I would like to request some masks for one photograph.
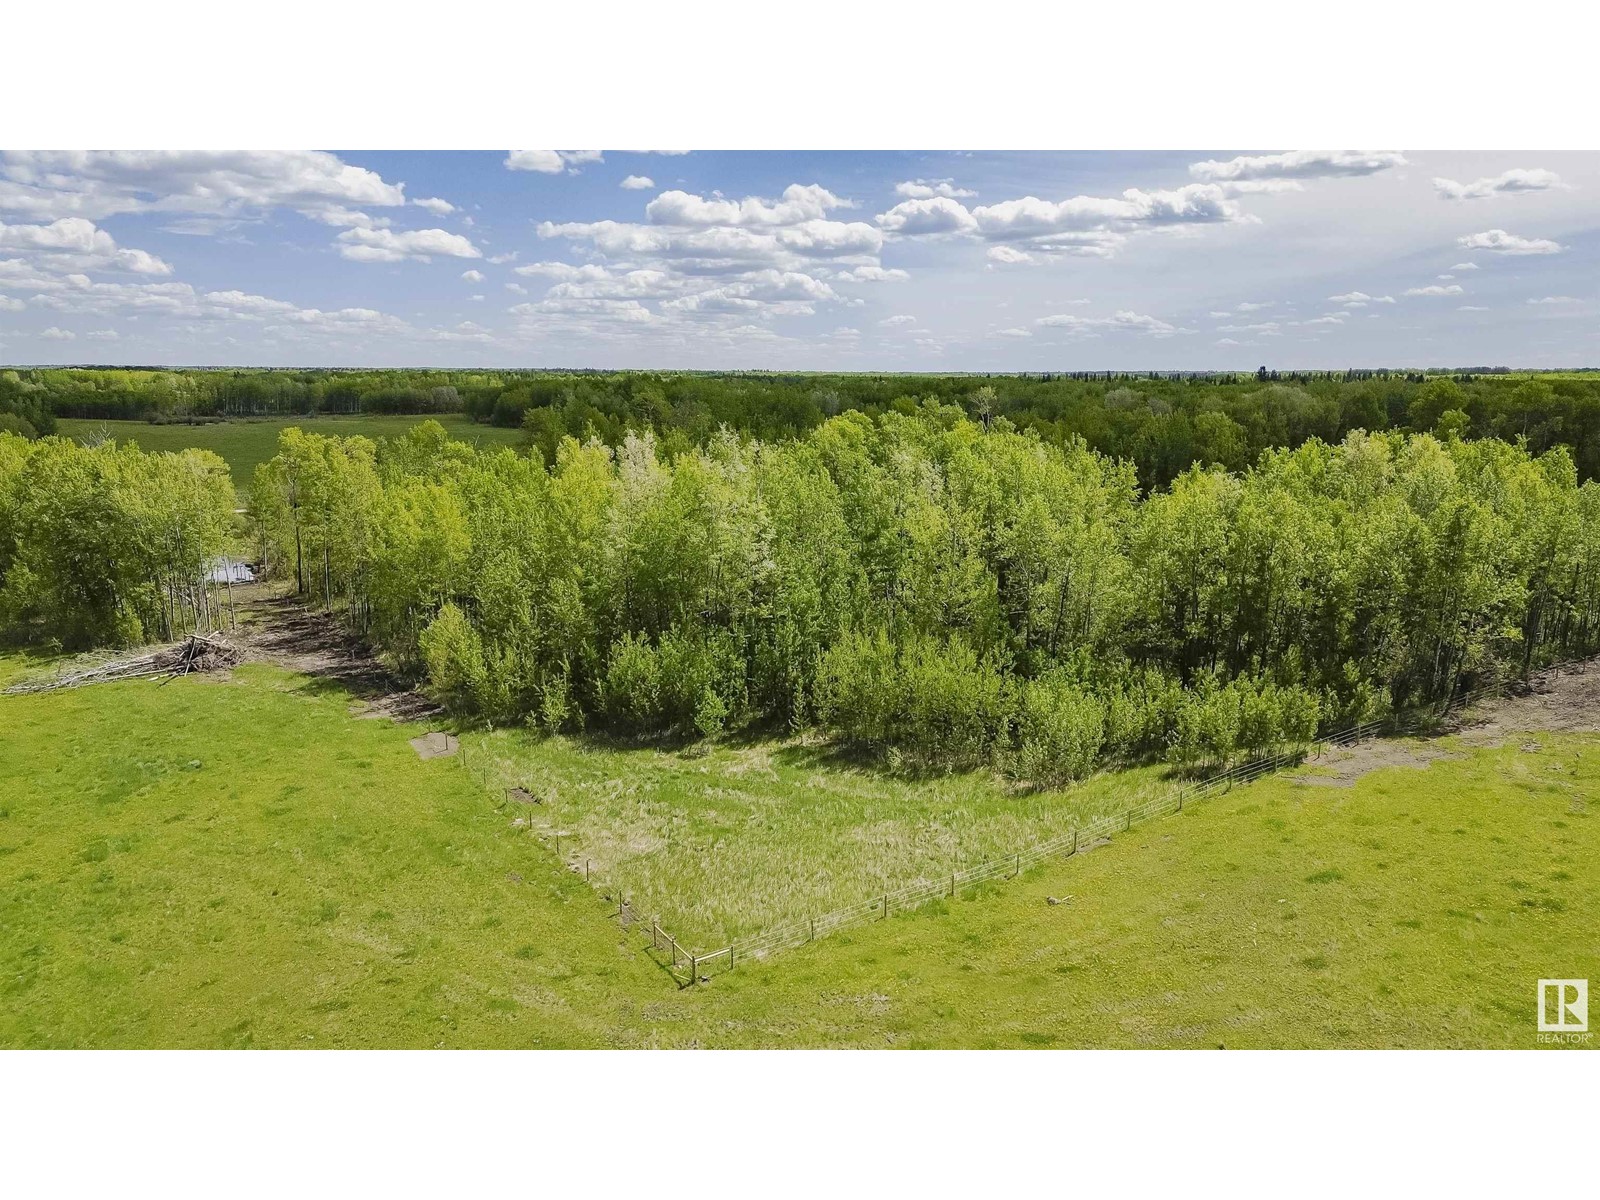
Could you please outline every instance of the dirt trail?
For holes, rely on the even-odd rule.
[[[238,615],[238,628],[227,635],[251,660],[269,662],[342,687],[355,696],[354,712],[363,717],[415,720],[440,712],[439,705],[401,683],[373,657],[370,647],[344,630],[333,616],[304,606],[297,598],[268,584],[234,589]]]
[[[1527,693],[1478,705],[1453,718],[1442,733],[1455,735],[1464,746],[1494,748],[1519,735],[1538,732],[1600,732],[1600,665],[1548,673],[1538,679]],[[1425,768],[1432,762],[1461,757],[1427,740],[1380,739],[1332,749],[1306,764],[1314,773],[1294,776],[1297,785],[1351,788],[1363,775],[1379,769],[1398,766]]]

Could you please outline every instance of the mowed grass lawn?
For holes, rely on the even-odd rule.
[[[1535,980],[1600,976],[1600,829],[1591,813],[1600,783],[1600,737],[1535,733],[1447,761],[1375,771],[1345,790],[1271,779],[1140,827],[1091,853],[818,942],[681,991],[607,915],[608,906],[540,841],[512,827],[470,769],[417,759],[405,740],[419,728],[354,717],[344,694],[271,667],[249,666],[232,678],[115,684],[0,702],[0,1046],[1534,1046]]]
[[[489,448],[519,445],[521,430],[475,423],[457,413],[430,416],[327,416],[274,419],[240,419],[204,424],[154,424],[141,421],[108,421],[88,419],[57,419],[57,434],[80,440],[105,434],[121,443],[135,442],[145,451],[173,451],[194,447],[212,450],[228,462],[236,488],[247,495],[256,467],[275,455],[280,431],[291,426],[331,436],[395,437],[424,420],[437,420],[453,438]]]

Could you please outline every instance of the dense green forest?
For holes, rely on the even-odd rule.
[[[912,764],[996,762],[1026,779],[1060,781],[1104,763],[1162,756],[1197,764],[1256,752],[1595,645],[1600,590],[1600,379],[1559,375],[945,376],[41,370],[0,372],[0,622],[12,635],[82,646],[162,638],[215,617],[204,566],[235,537],[232,490],[216,456],[42,439],[54,416],[139,413],[164,420],[265,412],[456,411],[526,431],[522,452],[474,450],[427,423],[398,438],[329,437],[291,427],[253,482],[251,532],[269,569],[330,609],[463,713],[554,728],[711,735],[734,726],[813,728]]]
[[[1596,645],[1600,598],[1600,484],[1580,483],[1565,449],[1539,455],[1501,440],[1380,432],[1268,452],[1245,472],[1193,467],[1156,494],[1141,494],[1130,464],[928,403],[912,414],[839,415],[802,438],[770,443],[728,435],[668,458],[650,433],[628,436],[619,449],[565,439],[551,465],[507,451],[480,453],[427,426],[382,444],[289,431],[253,484],[255,512],[268,566],[332,609],[462,712],[562,729],[713,734],[734,725],[824,726],[846,741],[922,764],[998,763],[1031,780],[1065,780],[1104,762],[1164,755],[1183,763],[1212,762],[1308,739],[1317,727],[1353,722]]]
[[[619,447],[629,433],[653,432],[666,457],[709,444],[724,427],[767,442],[803,436],[842,412],[910,412],[926,398],[956,406],[983,425],[1001,419],[1058,447],[1080,437],[1091,450],[1131,462],[1142,488],[1163,487],[1194,463],[1243,470],[1265,449],[1298,445],[1310,437],[1336,443],[1351,431],[1396,429],[1469,437],[1524,438],[1536,454],[1562,444],[1570,448],[1581,480],[1600,476],[1600,373],[1534,375],[1491,372],[1350,371],[1333,373],[1177,374],[1076,373],[1021,376],[628,372],[36,369],[0,371],[0,427],[24,434],[49,432],[53,417],[176,420],[328,414],[462,413],[480,422],[522,429],[549,462],[563,436]]]

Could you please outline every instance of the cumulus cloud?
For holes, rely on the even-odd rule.
[[[1407,289],[1404,293],[1405,296],[1426,297],[1450,296],[1463,294],[1464,289],[1458,284],[1451,284],[1445,285],[1435,284],[1426,286]]]
[[[910,279],[909,273],[901,269],[886,268],[869,264],[846,270],[838,274],[837,278],[842,281],[857,282],[904,282]]]
[[[1012,338],[1029,338],[1033,336],[1032,331],[1021,327],[1013,327],[1004,329],[998,331],[997,336]]]
[[[630,174],[623,179],[619,185],[622,189],[631,190],[643,190],[655,188],[655,182],[648,176]]]
[[[1087,317],[1074,314],[1055,314],[1037,319],[1034,324],[1039,327],[1064,329],[1070,332],[1092,335],[1105,331],[1116,332],[1120,331],[1135,332],[1157,337],[1166,337],[1178,332],[1177,327],[1155,317],[1126,310],[1120,310],[1108,317]]]
[[[1581,298],[1563,295],[1552,295],[1538,298],[1530,298],[1525,302],[1531,305],[1562,305],[1582,303]]]
[[[78,216],[96,220],[123,213],[154,212],[230,216],[282,206],[313,214],[329,208],[391,207],[405,204],[403,184],[390,184],[374,172],[345,163],[334,154],[311,151],[275,152],[245,151],[7,151],[0,154],[0,209],[52,216]]]
[[[1224,188],[1210,184],[1192,184],[1172,190],[1127,189],[1120,197],[1079,196],[1056,202],[1030,196],[969,209],[957,200],[940,196],[902,201],[877,217],[877,225],[892,237],[959,236],[1021,247],[1010,253],[990,254],[990,262],[1004,265],[1034,263],[1041,256],[1068,255],[1110,257],[1132,231],[1238,221],[1250,219]]]
[[[907,314],[897,314],[882,319],[877,322],[880,326],[891,327],[914,325],[919,321],[917,317]]]
[[[475,269],[470,269],[462,273],[461,278],[466,281],[474,283],[482,283],[486,277],[482,272]]]
[[[1457,244],[1466,249],[1480,249],[1507,255],[1542,255],[1558,253],[1565,248],[1555,241],[1539,238],[1529,238],[1512,234],[1502,229],[1493,229],[1457,238]]]
[[[1474,262],[1467,261],[1454,264],[1448,269],[1453,272],[1475,271],[1481,268]]]
[[[663,192],[646,206],[646,216],[652,224],[694,227],[764,227],[789,226],[822,220],[831,209],[855,207],[852,201],[840,198],[821,186],[793,184],[786,188],[780,200],[773,202],[754,196],[735,202],[718,197],[710,199],[677,190]]]
[[[413,201],[412,203],[438,215],[447,215],[455,211],[455,206],[441,198],[421,198]]]
[[[370,262],[397,262],[407,260],[430,261],[433,256],[464,258],[481,258],[481,253],[466,237],[439,229],[429,229],[401,232],[385,229],[352,228],[339,235],[338,248],[340,255],[347,259]]]
[[[1002,244],[990,247],[987,252],[987,259],[992,263],[997,263],[1005,265],[1033,265],[1039,261],[1035,256],[1012,246]]]
[[[1335,177],[1366,176],[1406,164],[1406,160],[1400,152],[1342,151],[1296,151],[1262,156],[1241,156],[1226,160],[1208,160],[1191,164],[1189,171],[1194,178],[1210,182],[1235,182],[1277,179],[1305,179]]]
[[[512,150],[504,161],[504,166],[511,170],[536,172],[545,174],[578,173],[578,168],[585,164],[603,162],[603,153],[598,151]]]
[[[895,194],[908,199],[928,199],[936,197],[963,199],[975,197],[977,193],[972,190],[956,187],[950,178],[934,180],[925,180],[921,179],[900,182],[895,185]]]
[[[1441,197],[1450,200],[1467,200],[1484,199],[1502,195],[1544,191],[1565,186],[1555,172],[1540,168],[1517,168],[1508,170],[1497,176],[1481,178],[1470,183],[1460,183],[1450,179],[1436,177],[1431,181]]]
[[[112,269],[147,275],[170,275],[172,267],[159,258],[144,251],[119,247],[112,236],[89,220],[79,217],[68,217],[56,220],[46,225],[0,224],[0,251],[19,251],[35,261],[64,269],[81,270]]]
[[[1396,304],[1395,299],[1390,295],[1376,296],[1359,291],[1353,291],[1348,293],[1328,297],[1332,302],[1341,303],[1349,307],[1363,307],[1372,303]]]
[[[73,331],[51,326],[42,331],[39,336],[45,340],[66,341],[74,340],[76,335]]]

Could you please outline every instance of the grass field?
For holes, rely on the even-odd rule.
[[[1067,792],[1020,793],[987,771],[918,780],[895,778],[838,758],[825,745],[792,740],[675,751],[609,748],[561,738],[542,741],[515,729],[466,737],[469,763],[476,772],[486,769],[493,794],[520,785],[542,803],[507,809],[548,836],[560,831],[562,857],[574,870],[587,870],[608,892],[620,887],[635,911],[656,916],[688,949],[711,950],[779,923],[827,913],[908,884],[932,880],[1034,844],[1078,824],[1135,806],[1165,788],[1161,768],[1107,774]]]
[[[212,450],[228,462],[235,485],[242,494],[247,493],[256,467],[274,456],[280,431],[295,424],[309,431],[341,436],[394,437],[427,418],[439,421],[453,438],[490,447],[519,444],[520,430],[478,424],[463,416],[449,414],[434,416],[332,416],[279,419],[244,419],[205,424],[153,424],[141,421],[57,420],[59,436],[82,439],[103,434],[120,442],[136,442],[145,451],[170,451],[196,447]]]
[[[339,689],[260,664],[226,678],[133,682],[0,701],[0,1046],[1534,1046],[1535,980],[1600,976],[1600,735],[1535,733],[1484,746],[1437,743],[1456,757],[1374,770],[1340,788],[1270,779],[1135,829],[1098,850],[745,967],[680,992],[582,880],[496,808],[478,780],[448,759],[420,762],[405,741],[420,729],[356,717]],[[548,786],[592,772],[567,743],[549,748]],[[700,767],[734,787],[736,758],[657,766],[660,782]],[[887,798],[846,803],[866,815],[896,804],[896,785],[857,779]],[[802,760],[774,767],[780,789],[787,771],[832,774],[833,765]],[[738,822],[779,802],[763,792],[743,802]],[[797,786],[786,803],[801,805],[813,793]],[[24,664],[0,659],[0,678]],[[844,772],[827,790],[854,787]]]

